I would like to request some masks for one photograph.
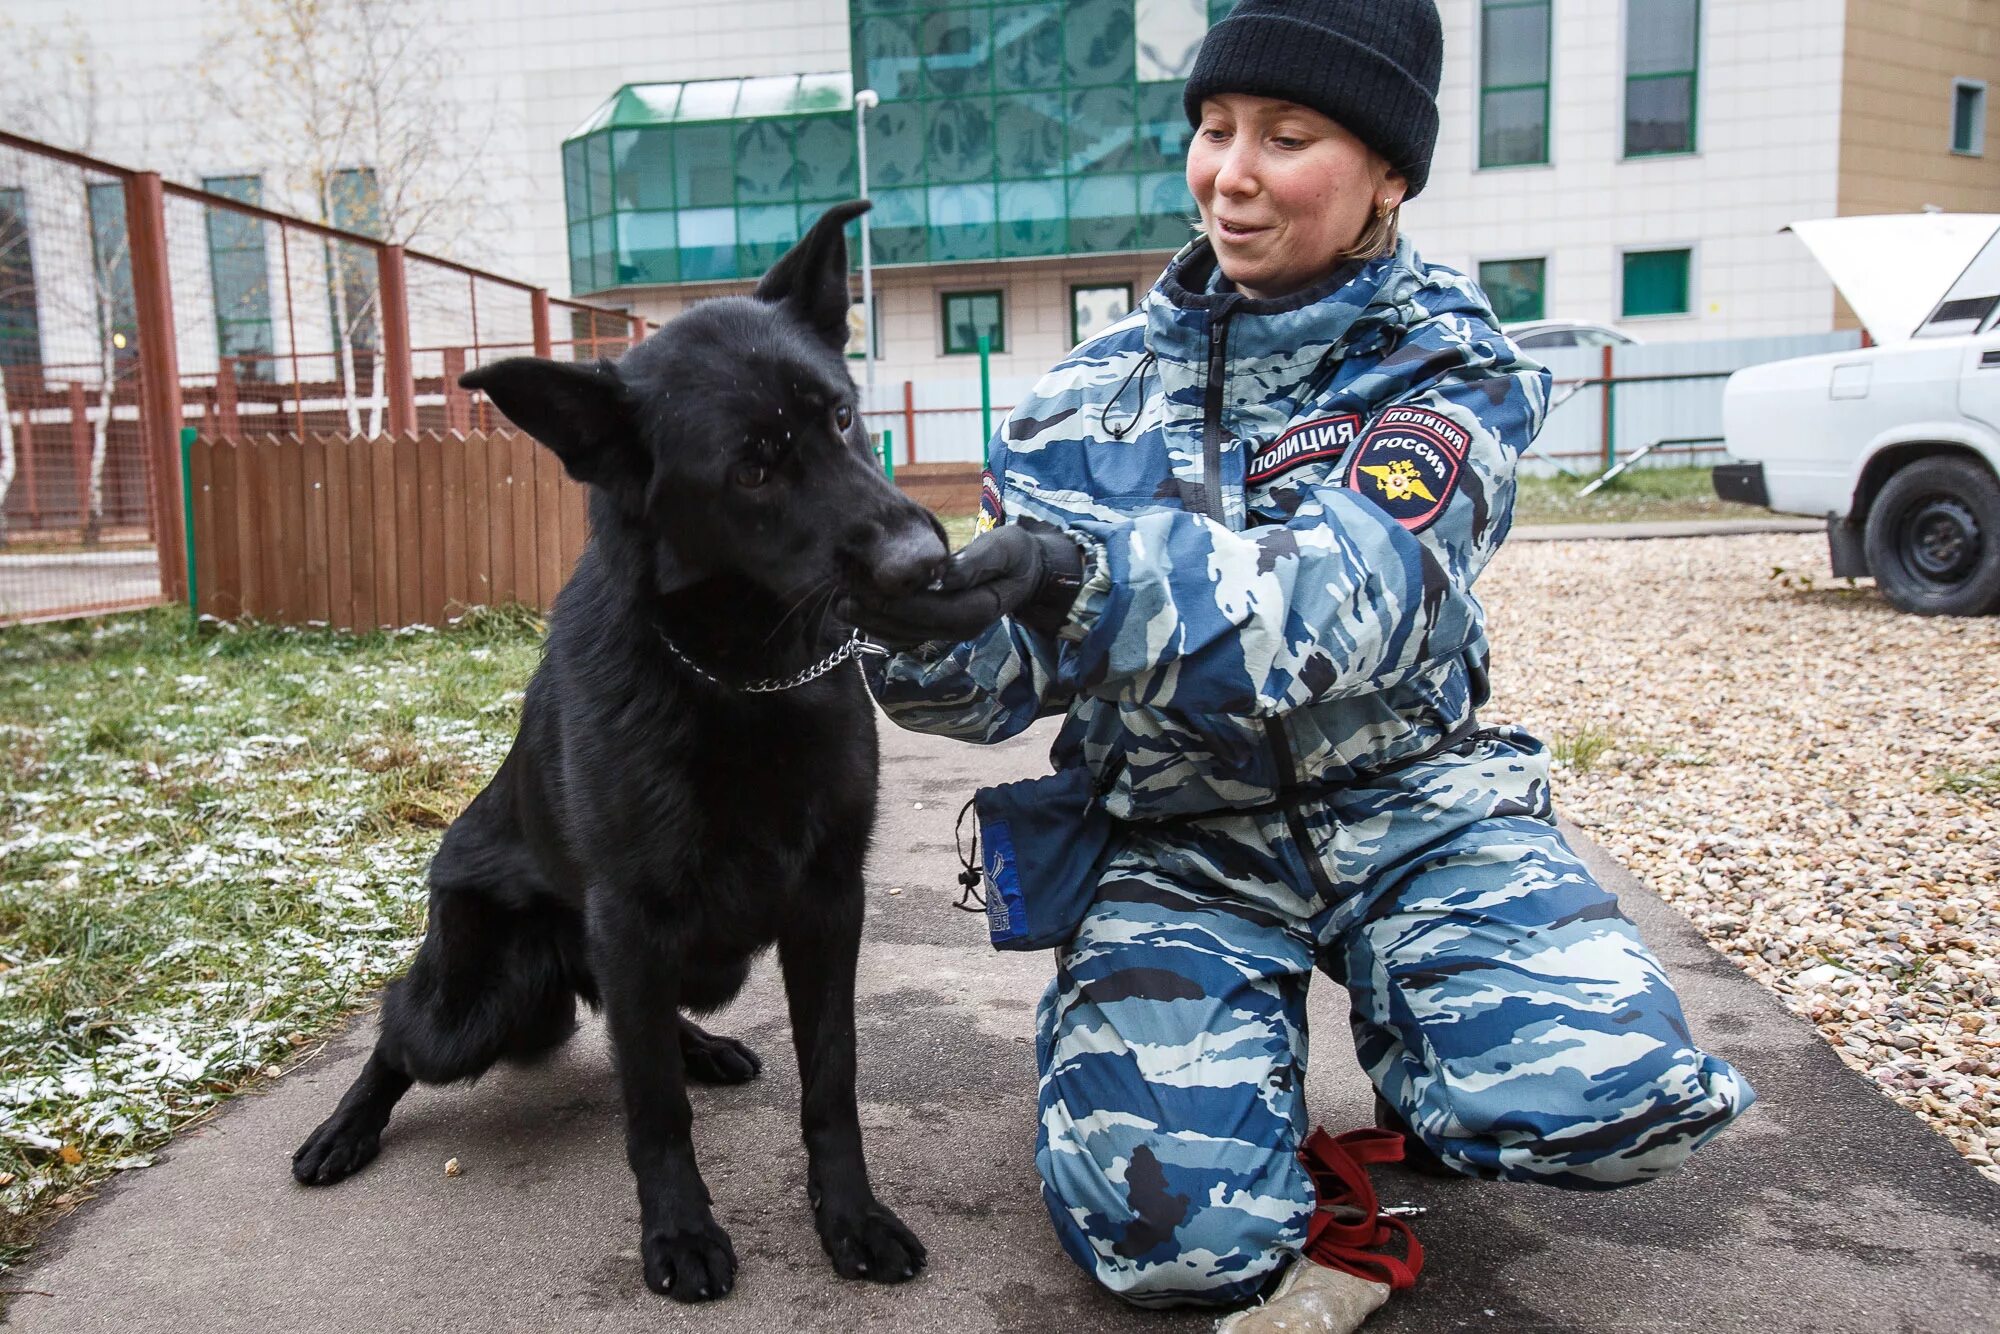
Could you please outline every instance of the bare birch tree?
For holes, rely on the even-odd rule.
[[[209,102],[243,137],[253,156],[281,176],[281,195],[290,206],[328,225],[373,232],[383,241],[451,253],[482,226],[483,153],[490,130],[467,130],[462,102],[451,86],[462,75],[461,31],[432,0],[228,0],[197,78]],[[374,344],[366,435],[379,435],[384,401],[381,319],[371,256],[329,242],[325,259],[337,366],[350,431],[363,432],[355,355],[364,342]]]

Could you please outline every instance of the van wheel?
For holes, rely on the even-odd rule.
[[[1875,500],[1866,521],[1865,542],[1870,568],[1887,600],[1903,611],[1924,615],[1974,616],[2000,610],[2000,483],[1982,466],[1964,458],[1944,456],[1918,460],[1893,475]]]

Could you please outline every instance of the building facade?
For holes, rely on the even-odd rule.
[[[440,4],[463,64],[433,89],[481,121],[480,188],[493,227],[463,259],[663,319],[704,296],[740,290],[829,200],[859,191],[852,95],[871,86],[882,100],[867,116],[879,375],[892,381],[973,377],[983,332],[998,376],[1034,374],[1141,294],[1189,231],[1178,86],[1200,37],[1228,0],[734,0],[609,0],[584,12],[546,0],[504,0],[477,16]],[[1447,37],[1440,139],[1430,188],[1405,211],[1406,228],[1425,257],[1479,275],[1505,317],[1604,321],[1648,342],[1821,332],[1852,323],[1816,264],[1780,229],[1797,218],[1935,207],[2000,212],[1989,88],[2000,79],[2000,14],[1992,0],[1439,0]],[[226,124],[209,119],[163,135],[184,72],[198,64],[218,7],[191,0],[11,0],[12,24],[82,24],[106,59],[99,155],[155,164],[186,179],[226,178],[280,206],[273,173]]]

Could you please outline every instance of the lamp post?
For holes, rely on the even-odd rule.
[[[865,212],[860,217],[860,228],[865,384],[871,392],[875,384],[874,319],[872,280],[872,251],[869,213]],[[879,97],[873,89],[862,89],[854,94],[860,197],[864,200],[869,199],[867,140],[865,112],[879,104]]]

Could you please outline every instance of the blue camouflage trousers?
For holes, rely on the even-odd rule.
[[[1304,1245],[1315,1194],[1295,1152],[1310,1128],[1304,1101],[1307,985],[1316,966],[1348,989],[1357,1055],[1372,1083],[1442,1162],[1467,1175],[1589,1189],[1628,1185],[1670,1172],[1753,1101],[1753,1089],[1729,1064],[1696,1048],[1671,985],[1631,925],[1552,825],[1546,750],[1525,733],[1500,728],[1392,776],[1308,801],[1298,813],[1235,813],[1121,828],[1092,905],[1038,1007],[1038,1174],[1064,1250],[1105,1288],[1137,1305],[1236,1304],[1253,1297]]]

